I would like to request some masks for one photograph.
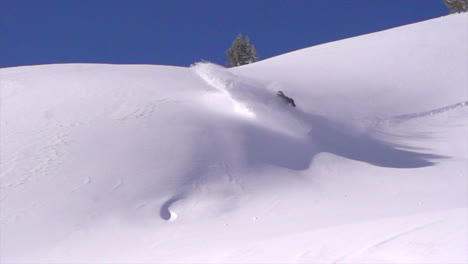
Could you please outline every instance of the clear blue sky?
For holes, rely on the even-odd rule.
[[[267,58],[306,47],[434,18],[448,14],[448,10],[441,0],[338,0],[334,1],[318,0],[213,0],[209,1],[181,0],[0,0],[0,67],[56,63],[69,63],[74,62],[85,63],[154,64],[187,66],[202,59],[224,65],[227,60],[225,53],[238,33],[248,35],[255,46],[261,59]]]

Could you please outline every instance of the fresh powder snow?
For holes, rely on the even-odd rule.
[[[68,64],[17,67],[0,69],[0,263],[468,263],[468,257],[468,59],[468,14],[458,14],[300,50],[252,64],[230,69],[206,62],[198,62],[189,67],[138,65]],[[275,94],[280,90],[295,100],[297,107],[291,107]]]

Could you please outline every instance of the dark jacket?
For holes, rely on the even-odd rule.
[[[284,100],[289,104],[290,104],[294,107],[296,107],[295,103],[293,99],[286,96],[282,91],[278,91],[277,94],[280,97]]]

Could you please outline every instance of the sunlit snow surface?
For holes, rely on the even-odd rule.
[[[166,66],[77,64],[32,66],[0,69],[1,102],[0,109],[0,263],[390,263],[467,263],[468,227],[467,211],[468,161],[468,50],[468,16],[463,14],[444,17],[416,24],[301,50],[242,67],[229,69],[205,62],[196,63],[188,68]],[[275,95],[278,90],[293,98],[298,106],[294,109]]]

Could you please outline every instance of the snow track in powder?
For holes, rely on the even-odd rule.
[[[410,120],[415,118],[419,118],[431,116],[440,114],[445,113],[449,111],[457,110],[468,106],[468,101],[465,101],[461,102],[443,107],[438,108],[427,111],[415,113],[401,115],[391,118],[392,121],[402,122]]]

